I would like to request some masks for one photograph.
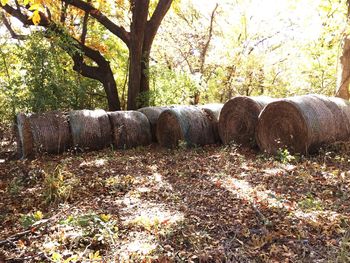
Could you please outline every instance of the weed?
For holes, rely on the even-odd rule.
[[[340,241],[340,246],[337,257],[336,262],[350,262],[350,230],[348,230],[344,235]]]
[[[318,210],[322,210],[323,209],[321,201],[316,199],[309,193],[306,198],[298,202],[298,205],[301,209],[314,211]]]
[[[111,216],[107,214],[102,214],[98,215],[93,213],[92,214],[88,214],[75,217],[71,215],[64,220],[60,221],[60,225],[68,225],[77,228],[81,229],[84,237],[91,239],[95,242],[102,244],[106,243],[109,239],[113,245],[114,243],[114,236],[118,233],[119,229],[118,228],[117,221],[111,219]],[[81,236],[76,238],[81,238]]]
[[[132,187],[134,183],[135,178],[133,176],[129,175],[122,175],[124,176],[119,176],[111,177],[107,178],[105,182],[106,187],[110,188],[113,191],[121,192],[125,192],[129,191]]]
[[[21,179],[17,178],[13,178],[9,184],[7,188],[7,190],[10,194],[14,196],[18,194],[22,189],[23,187],[23,183]]]
[[[43,217],[43,215],[41,211],[36,211],[36,212],[24,215],[23,214],[20,218],[20,221],[21,225],[25,228],[29,228],[31,226],[36,222],[42,219]]]
[[[287,164],[293,162],[297,162],[299,159],[299,157],[295,155],[291,155],[288,149],[284,149],[280,148],[277,152],[276,159],[284,164]]]
[[[59,203],[68,201],[71,197],[73,188],[79,184],[79,180],[74,177],[74,175],[66,171],[59,166],[57,166],[53,172],[44,172],[44,180],[43,185],[44,191],[43,195],[46,203]]]

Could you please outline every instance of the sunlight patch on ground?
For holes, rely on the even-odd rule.
[[[330,222],[336,222],[340,219],[341,215],[339,213],[332,211],[326,210],[328,211],[313,211],[305,212],[299,209],[293,213],[295,217],[299,218],[300,219],[305,220],[316,223],[321,221],[319,220],[321,219],[325,219]]]
[[[273,191],[269,190],[263,190],[258,188],[260,186],[254,187],[248,182],[244,180],[234,179],[236,178],[231,178],[220,182],[218,181],[216,182],[217,186],[219,184],[231,192],[237,195],[238,197],[251,203],[258,203],[265,202],[270,207],[284,208],[290,211],[294,205],[294,204],[290,202],[284,198],[280,196]]]
[[[130,256],[140,259],[140,257],[148,255],[155,251],[158,245],[155,239],[147,233],[145,232],[139,232],[134,231],[136,232],[131,232],[129,233],[130,239],[129,241],[121,245],[119,249],[119,259],[123,262],[129,262],[130,258]]]
[[[103,158],[99,158],[101,159],[97,159],[92,161],[84,161],[78,166],[81,167],[101,167],[105,165],[107,161],[107,160]]]
[[[140,199],[137,197],[133,197],[129,196],[124,198],[123,203],[126,207],[122,208],[121,213],[121,219],[127,224],[132,224],[136,223],[145,224],[165,224],[163,223],[169,224],[176,223],[184,219],[184,215],[178,211],[174,210],[173,211],[168,208],[163,204],[155,203]]]

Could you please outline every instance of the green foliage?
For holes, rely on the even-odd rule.
[[[16,195],[20,192],[23,187],[23,183],[21,179],[17,178],[13,178],[8,186],[7,191],[12,195]]]
[[[302,209],[308,211],[314,211],[321,210],[323,209],[321,201],[316,199],[312,194],[308,194],[307,197],[302,200],[298,202],[298,206]]]
[[[194,78],[190,75],[185,72],[179,72],[169,69],[164,68],[159,66],[155,66],[150,68],[150,92],[142,96],[149,96],[150,105],[164,105],[183,104],[187,104],[191,103],[193,99],[192,95],[201,88],[200,87]],[[144,98],[140,98],[141,101]]]
[[[292,156],[288,150],[289,149],[280,149],[277,151],[276,158],[277,160],[285,164],[293,162],[293,161],[297,161],[297,157],[293,155]]]
[[[54,38],[49,43],[41,33],[32,34],[31,39],[27,44],[23,55],[23,69],[26,73],[25,83],[28,88],[29,93],[28,100],[28,106],[31,111],[38,112],[58,109],[83,108],[90,108],[96,105],[96,102],[91,101],[89,94],[102,94],[102,89],[96,81],[84,79],[76,73],[72,71],[72,66],[70,57],[60,49],[61,42],[66,40],[59,39],[56,43]]]
[[[34,224],[36,222],[42,219],[43,217],[43,216],[42,212],[38,210],[38,211],[24,215],[21,216],[20,221],[22,225],[24,228],[28,228]]]
[[[102,85],[96,81],[82,77],[79,73],[73,71],[71,58],[59,47],[68,40],[64,38],[52,38],[47,39],[42,32],[34,32],[24,44],[15,44],[10,41],[0,46],[0,122],[6,124],[12,122],[15,114],[20,111],[29,112],[40,112],[59,109],[63,110],[87,108],[106,108],[106,101]],[[67,43],[67,48],[73,43]],[[71,52],[76,52],[73,46]]]
[[[112,219],[110,215],[106,214],[98,214],[93,213],[89,214],[85,214],[80,216],[75,217],[71,215],[67,217],[67,219],[60,221],[60,225],[68,225],[83,231],[83,237],[92,238],[95,242],[103,244],[108,241],[113,241],[110,243],[114,243],[114,236],[119,232],[117,221]]]

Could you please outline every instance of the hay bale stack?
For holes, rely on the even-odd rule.
[[[136,111],[120,111],[116,112],[109,112],[108,115],[110,119],[112,130],[113,143],[117,149],[123,149],[135,147],[140,146],[145,146],[150,144],[152,139],[151,132],[150,124],[147,118],[143,113]]]
[[[214,129],[213,131],[215,136],[215,140],[216,142],[220,142],[220,138],[218,130],[218,126],[220,115],[222,109],[224,104],[215,103],[211,104],[199,105],[199,107],[205,111],[213,121],[214,123]]]
[[[16,120],[16,127],[15,132],[17,144],[17,149],[18,157],[23,159],[24,158],[32,157],[34,154],[33,136],[30,125],[30,121],[29,120],[30,114],[27,114],[21,113],[17,115]]]
[[[256,136],[259,147],[263,150],[270,153],[275,153],[281,148],[286,148],[293,153],[300,153],[305,154],[316,151],[320,145],[340,140],[349,140],[350,134],[350,102],[341,99],[316,95],[305,95],[276,101],[266,106],[259,117]]]
[[[205,111],[198,107],[194,106],[179,106],[164,111],[159,117],[157,125],[157,136],[160,145],[169,148],[173,148],[178,146],[179,142],[183,141],[189,146],[213,144],[216,143],[214,131],[215,121],[211,118],[208,115]]]
[[[107,113],[103,110],[79,110],[75,111],[71,111],[69,114],[71,131],[73,140],[73,145],[78,148],[83,149],[96,150],[101,149],[110,145],[112,141],[112,137],[111,126]]]
[[[156,136],[157,126],[157,122],[159,117],[162,112],[170,108],[171,107],[167,107],[163,106],[165,107],[146,107],[138,109],[138,111],[142,113],[148,118],[150,125],[151,129],[152,139],[153,142],[157,142],[158,141]]]
[[[57,111],[50,112],[39,114],[32,114],[29,119],[31,130],[33,136],[33,140],[34,152],[37,153],[44,152],[57,154],[63,152],[71,147],[71,137],[67,115],[61,112]]]
[[[219,131],[219,135],[221,139],[224,144],[228,144],[232,142],[246,146],[256,146],[255,137],[255,130],[258,123],[258,117],[260,113],[267,104],[268,104],[275,100],[266,96],[254,97],[238,96],[231,99],[225,103],[221,111],[218,127]]]

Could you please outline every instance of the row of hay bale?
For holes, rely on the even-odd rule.
[[[299,96],[283,99],[273,99],[265,97],[237,97],[233,98],[226,103],[222,109],[219,121],[219,132],[222,142],[226,144],[232,142],[248,146],[253,146],[257,144],[261,150],[273,154],[277,153],[279,149],[287,148],[290,152],[305,154],[316,151],[321,145],[338,141],[348,141],[350,138],[350,103],[340,98],[328,97],[320,95],[311,94],[309,95]]]
[[[129,148],[139,146],[147,145],[151,143],[151,133],[149,121],[145,115],[137,111],[106,112],[103,110],[79,110],[66,113],[56,111],[38,114],[24,114],[22,113],[17,116],[17,142],[19,157],[24,158],[31,157],[41,152],[54,153],[60,153],[72,148],[95,150],[101,149],[109,146],[112,144],[117,148]]]
[[[31,157],[43,152],[52,153],[60,153],[72,148],[84,150],[98,150],[113,145],[118,149],[130,148],[140,146],[145,146],[157,141],[163,146],[171,148],[175,147],[182,141],[189,145],[205,145],[219,142],[218,127],[219,114],[223,104],[211,104],[202,107],[193,106],[151,107],[143,108],[138,111],[128,111],[106,112],[102,110],[79,110],[66,113],[55,111],[45,113],[27,114],[17,114],[17,141],[19,157],[24,158]]]
[[[224,104],[213,104],[198,106],[149,107],[134,111],[106,112],[102,110],[88,110],[72,111],[67,114],[55,111],[42,114],[21,114],[17,116],[18,145],[19,153],[22,158],[31,156],[38,152],[59,153],[73,147],[83,149],[98,150],[113,144],[117,149],[148,145],[152,142],[157,142],[162,146],[170,148],[176,147],[182,142],[189,146],[215,144],[221,141],[225,144],[233,142],[246,146],[259,146],[261,150],[271,153],[275,153],[282,148],[288,148],[291,152],[306,154],[317,149],[322,144],[343,140],[350,140],[350,102],[341,99],[316,95],[306,95],[283,99],[274,99],[267,97],[249,97],[241,96],[235,97]]]

